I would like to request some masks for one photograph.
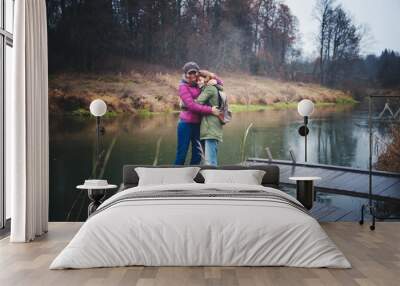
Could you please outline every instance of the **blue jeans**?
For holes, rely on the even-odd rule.
[[[199,165],[201,161],[201,156],[200,133],[200,123],[189,123],[179,120],[177,128],[177,147],[176,154],[175,165],[184,165],[186,158],[190,143],[192,148],[192,155],[190,165]]]
[[[215,139],[206,139],[204,140],[205,152],[205,164],[208,165],[217,166],[218,164],[217,160],[218,154],[218,147],[219,141]]]

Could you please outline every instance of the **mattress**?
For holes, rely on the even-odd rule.
[[[141,265],[148,266],[273,266],[351,268],[350,263],[317,222],[297,200],[279,190],[261,186],[233,184],[200,184],[195,183],[158,186],[147,186],[131,188],[117,194],[105,201],[98,209],[82,226],[75,236],[50,265],[50,269],[110,267]]]

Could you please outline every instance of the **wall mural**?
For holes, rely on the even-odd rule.
[[[300,160],[304,160],[304,141],[297,131],[304,119],[297,113],[297,103],[303,99],[311,99],[316,106],[309,123],[308,162],[366,168],[369,160],[365,155],[368,151],[367,105],[365,99],[369,94],[389,94],[398,92],[400,73],[400,54],[387,48],[379,54],[364,54],[362,44],[368,35],[343,7],[331,1],[316,1],[314,12],[319,28],[313,43],[313,53],[304,49],[299,20],[285,1],[269,0],[265,1],[231,0],[220,1],[158,0],[141,1],[121,0],[47,0],[49,53],[50,165],[50,221],[85,220],[88,201],[84,192],[76,190],[75,186],[90,178],[103,178],[114,184],[120,184],[123,164],[240,164],[250,157],[266,158],[269,151],[273,158],[290,160],[289,150]],[[398,128],[390,124],[383,128],[377,127],[377,151],[373,154],[377,169],[400,171],[400,165],[393,166],[392,161],[399,156],[396,151],[400,145]],[[400,120],[400,99],[387,102],[375,102],[373,111],[391,120]],[[96,119],[90,112],[89,106],[94,99],[101,99],[107,104],[107,111],[101,118],[99,132],[100,142],[97,146]],[[390,112],[385,106],[389,102]]]

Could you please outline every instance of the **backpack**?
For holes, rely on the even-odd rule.
[[[232,113],[229,109],[228,100],[227,94],[226,96],[225,92],[221,91],[218,88],[218,108],[221,112],[219,118],[222,125],[229,123],[232,119]]]

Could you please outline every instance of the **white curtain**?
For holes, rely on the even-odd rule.
[[[48,81],[47,38],[46,11],[45,0],[16,0],[15,5],[15,11],[14,54],[15,64],[13,76],[14,94],[9,98],[11,107],[6,116],[6,123],[8,128],[7,135],[11,136],[9,141],[12,146],[6,146],[7,153],[6,162],[7,168],[11,168],[8,179],[11,190],[11,233],[10,242],[28,242],[48,231],[48,163],[49,159],[48,150],[49,146],[48,133]]]

